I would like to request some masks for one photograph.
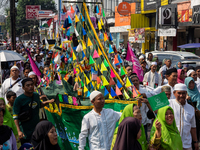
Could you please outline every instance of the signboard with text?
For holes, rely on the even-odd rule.
[[[129,42],[138,43],[145,43],[145,28],[138,28],[136,29],[130,29],[129,32]]]
[[[158,29],[158,36],[163,36],[172,37],[176,37],[176,29],[175,28],[172,28],[168,29]]]
[[[196,5],[198,6],[194,6],[193,8],[192,21],[193,24],[200,24],[200,5]]]
[[[37,14],[38,10],[42,9],[41,8],[41,6],[39,5],[26,5],[26,20],[30,20],[37,19]]]
[[[42,19],[51,18],[53,17],[49,15],[54,13],[52,12],[54,11],[48,10],[38,10],[37,15],[37,19],[39,20]]]

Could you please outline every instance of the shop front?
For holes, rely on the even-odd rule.
[[[111,32],[113,37],[113,41],[116,45],[117,50],[119,47],[119,43],[121,42],[125,44],[125,46],[126,46],[128,39],[128,30],[131,29],[131,14],[135,14],[135,8],[136,4],[134,3],[132,3],[130,4],[131,10],[129,14],[124,16],[125,15],[120,15],[120,13],[118,11],[118,6],[115,7],[115,25],[114,27],[110,27],[110,32]]]

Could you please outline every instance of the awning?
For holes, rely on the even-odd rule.
[[[199,48],[200,47],[200,43],[188,43],[190,44],[186,44],[178,46],[180,48]]]

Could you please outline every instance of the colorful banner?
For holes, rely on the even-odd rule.
[[[129,32],[129,42],[140,43],[145,43],[145,28],[137,28],[135,29],[130,29]]]
[[[132,62],[133,66],[133,73],[134,71],[137,75],[141,83],[143,80],[143,71],[138,59],[137,58],[131,49],[130,44],[129,46],[129,42],[128,44],[127,53],[126,60]]]
[[[79,142],[79,136],[81,129],[82,120],[85,114],[87,114],[94,107],[92,106],[75,106],[67,104],[59,104],[60,112],[51,109],[45,106],[45,110],[48,120],[53,123],[56,128],[56,129],[58,136],[58,143],[61,149],[62,150],[78,150]],[[122,112],[124,108],[127,104],[136,103],[138,102],[134,101],[129,101],[111,100],[107,100],[106,99],[104,108],[109,108],[119,112]],[[88,141],[85,148],[85,150],[89,150]]]
[[[185,9],[187,10],[182,10],[178,11],[178,22],[192,22],[192,9]]]

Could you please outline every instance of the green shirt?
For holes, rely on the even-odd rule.
[[[25,122],[21,122],[19,121],[20,126],[20,130],[24,133],[26,139],[30,140],[36,126],[39,122],[40,121],[39,116],[39,111],[41,104],[41,102],[39,98],[39,94],[38,94],[34,92],[33,95],[32,113],[31,119]],[[15,99],[15,100],[13,108],[13,117],[14,119],[18,119],[18,115],[21,113],[29,110],[31,103],[32,97],[29,97],[23,94],[19,96]]]

